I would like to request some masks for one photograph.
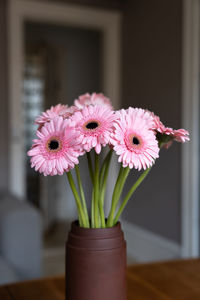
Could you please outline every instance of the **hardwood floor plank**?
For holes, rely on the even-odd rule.
[[[190,261],[184,261],[160,263],[150,264],[131,267],[129,271],[142,280],[147,283],[151,286],[155,287],[160,293],[166,295],[167,299],[182,300],[186,300],[190,299],[193,300],[200,299],[200,260],[192,260]]]
[[[128,272],[127,277],[127,292],[128,296],[127,300],[137,299],[138,300],[170,300],[173,299],[166,296],[158,289],[149,283],[144,281],[142,278],[135,276],[132,272]]]
[[[47,300],[45,299],[52,300],[64,300],[65,298],[65,291],[64,278],[60,279],[61,278],[55,278],[57,279],[42,280],[26,282],[18,284],[13,284],[8,287],[11,295],[13,295],[15,300]]]

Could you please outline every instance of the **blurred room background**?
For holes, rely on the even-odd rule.
[[[70,222],[76,218],[75,204],[65,177],[43,177],[30,168],[29,159],[26,154],[31,145],[35,130],[34,119],[43,111],[51,106],[60,103],[71,105],[78,96],[87,92],[101,92],[110,97],[116,109],[129,106],[147,108],[155,112],[168,127],[189,129],[192,141],[183,147],[178,143],[167,151],[162,152],[151,173],[129,203],[122,217],[127,243],[128,263],[138,263],[148,261],[166,260],[199,255],[199,123],[199,19],[200,1],[196,0],[67,0],[63,1],[49,0],[0,0],[0,7],[0,158],[0,284],[42,276],[50,276],[64,272],[64,249]],[[84,176],[84,181],[89,196],[88,176]],[[110,187],[116,171],[113,167],[110,182]],[[134,175],[128,179],[127,189],[134,179]],[[84,160],[82,169],[84,173]]]

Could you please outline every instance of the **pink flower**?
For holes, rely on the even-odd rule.
[[[151,112],[152,118],[153,116],[153,121],[154,123],[152,129],[156,130],[156,131],[161,133],[164,134],[169,135],[173,134],[173,129],[168,127],[165,127],[163,123],[161,122],[159,117],[153,114],[155,113]]]
[[[153,124],[153,120],[150,114],[142,109],[134,108],[130,108],[126,110],[123,109],[117,112],[118,119],[114,123],[114,132],[112,135],[111,143],[113,144],[114,150],[119,157],[118,161],[122,163],[123,167],[135,168],[139,170],[149,168],[154,163],[155,159],[159,157],[159,149],[157,140],[155,135],[151,128]]]
[[[74,112],[81,110],[77,107],[75,106],[71,106],[69,107],[64,108],[62,111],[60,111],[59,115],[63,117],[64,119],[68,118],[74,114]]]
[[[31,156],[31,167],[34,167],[36,171],[38,171],[46,176],[49,175],[62,175],[66,170],[66,172],[73,168],[75,164],[78,164],[78,157],[81,153],[80,151],[80,147],[77,141],[77,134],[74,129],[74,124],[68,119],[65,120],[61,117],[57,117],[52,120],[44,125],[41,129],[41,131],[38,130],[37,133],[38,139],[35,139],[32,148],[28,151],[28,155]]]
[[[183,143],[190,140],[189,136],[189,132],[187,130],[183,129],[177,129],[179,130],[174,130],[174,140],[178,142],[182,142]]]
[[[112,110],[113,108],[109,99],[110,98],[105,97],[102,93],[96,94],[97,93],[92,93],[91,95],[88,93],[85,94],[80,96],[79,97],[77,101],[77,98],[74,102],[75,106],[81,109],[85,106],[91,105],[96,106],[96,105],[101,106],[106,106]]]
[[[170,147],[174,140],[178,142],[182,142],[182,143],[190,140],[189,137],[189,132],[184,129],[173,130],[175,129],[168,127],[166,127],[160,120],[160,118],[152,113],[151,113],[154,122],[153,125],[152,129],[156,131],[157,133],[157,138],[161,147],[168,148]]]
[[[60,115],[64,111],[69,107],[66,105],[57,104],[56,106],[50,106],[52,107],[41,114],[41,115],[36,118],[35,123],[36,124],[41,125],[39,126],[46,124],[44,123],[48,122],[53,119]]]
[[[91,106],[86,106],[80,111],[74,113],[71,118],[76,124],[76,130],[79,136],[78,140],[82,145],[83,149],[88,152],[93,148],[95,148],[96,153],[100,154],[101,146],[105,146],[109,143],[110,139],[110,135],[112,131],[113,122],[116,118],[115,113],[106,106],[102,106],[94,105],[96,106],[89,105]]]

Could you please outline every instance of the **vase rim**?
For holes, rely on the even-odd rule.
[[[80,229],[78,230],[88,231],[92,230],[93,231],[103,231],[101,230],[105,231],[103,230],[110,231],[108,230],[112,231],[118,229],[118,230],[121,229],[121,224],[119,220],[115,225],[111,227],[101,228],[87,228],[79,226],[78,222],[79,224],[79,221],[78,220],[74,220],[73,222],[72,220],[71,226]]]
[[[115,226],[106,228],[88,228],[80,227],[77,220],[76,220],[71,223],[71,233],[76,234],[81,236],[85,236],[93,238],[96,237],[96,238],[101,237],[110,237],[118,235],[121,233],[122,233],[121,224],[119,221]]]
[[[122,231],[120,222],[117,223],[114,227],[102,228],[87,228],[79,227],[78,221],[74,221],[71,225],[71,231],[69,232],[67,244],[68,244],[68,247],[73,247],[85,249],[90,250],[98,250],[96,251],[102,250],[118,248],[125,244],[124,236]]]

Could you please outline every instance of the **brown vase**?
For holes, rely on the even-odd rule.
[[[73,222],[68,237],[66,245],[66,300],[126,300],[126,242],[119,222],[115,227],[102,229],[84,228],[79,227],[77,222]]]

